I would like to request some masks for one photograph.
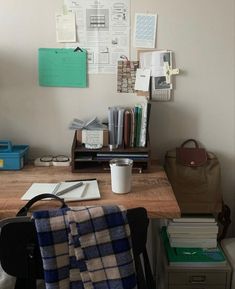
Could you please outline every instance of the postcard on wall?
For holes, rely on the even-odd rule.
[[[129,57],[130,22],[130,0],[98,0],[64,0],[64,3],[67,7],[67,11],[72,11],[76,14],[77,39],[78,42],[74,44],[74,47],[78,46],[86,49],[88,58],[88,73],[116,73],[117,66],[117,62],[120,58],[121,55],[125,55]],[[67,47],[71,47],[71,45],[67,44]]]
[[[136,13],[135,15],[135,19],[134,38],[134,44],[133,42],[134,47],[147,48],[155,48],[156,42],[157,19],[157,14],[152,14]]]

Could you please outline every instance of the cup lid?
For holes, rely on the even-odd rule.
[[[112,166],[132,166],[133,164],[133,160],[128,158],[113,158],[115,159],[111,159],[109,163],[111,167]]]

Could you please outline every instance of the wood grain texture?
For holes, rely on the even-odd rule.
[[[113,205],[122,205],[127,208],[141,207],[145,207],[150,218],[175,218],[180,217],[180,210],[171,186],[163,169],[159,166],[153,165],[148,173],[138,174],[133,174],[132,181],[132,189],[130,193],[126,194],[113,194],[111,188],[111,177],[110,173],[71,173],[71,167],[36,167],[29,165],[18,171],[0,171],[0,219],[8,217],[13,217],[26,202],[21,200],[21,197],[34,182],[58,182],[66,180],[73,180],[91,178],[97,178],[102,199],[98,200],[67,202],[68,206],[91,205]],[[33,206],[33,210],[55,208],[59,206],[59,202],[53,201],[41,201]]]

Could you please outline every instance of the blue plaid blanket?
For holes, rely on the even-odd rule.
[[[129,227],[126,216],[126,211],[120,206],[92,206],[86,207],[68,208],[44,211],[38,211],[33,213],[33,218],[35,222],[43,263],[45,283],[47,289],[129,289],[136,288],[136,277],[132,252]]]

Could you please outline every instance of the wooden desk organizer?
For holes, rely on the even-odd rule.
[[[133,172],[137,172],[141,173],[148,170],[150,166],[150,146],[144,147],[123,148],[119,148],[112,150],[109,149],[109,147],[103,147],[100,149],[88,149],[83,146],[77,142],[76,132],[73,141],[71,154],[72,158],[72,172],[106,172],[110,170],[109,161],[114,158],[129,158],[133,160]]]

